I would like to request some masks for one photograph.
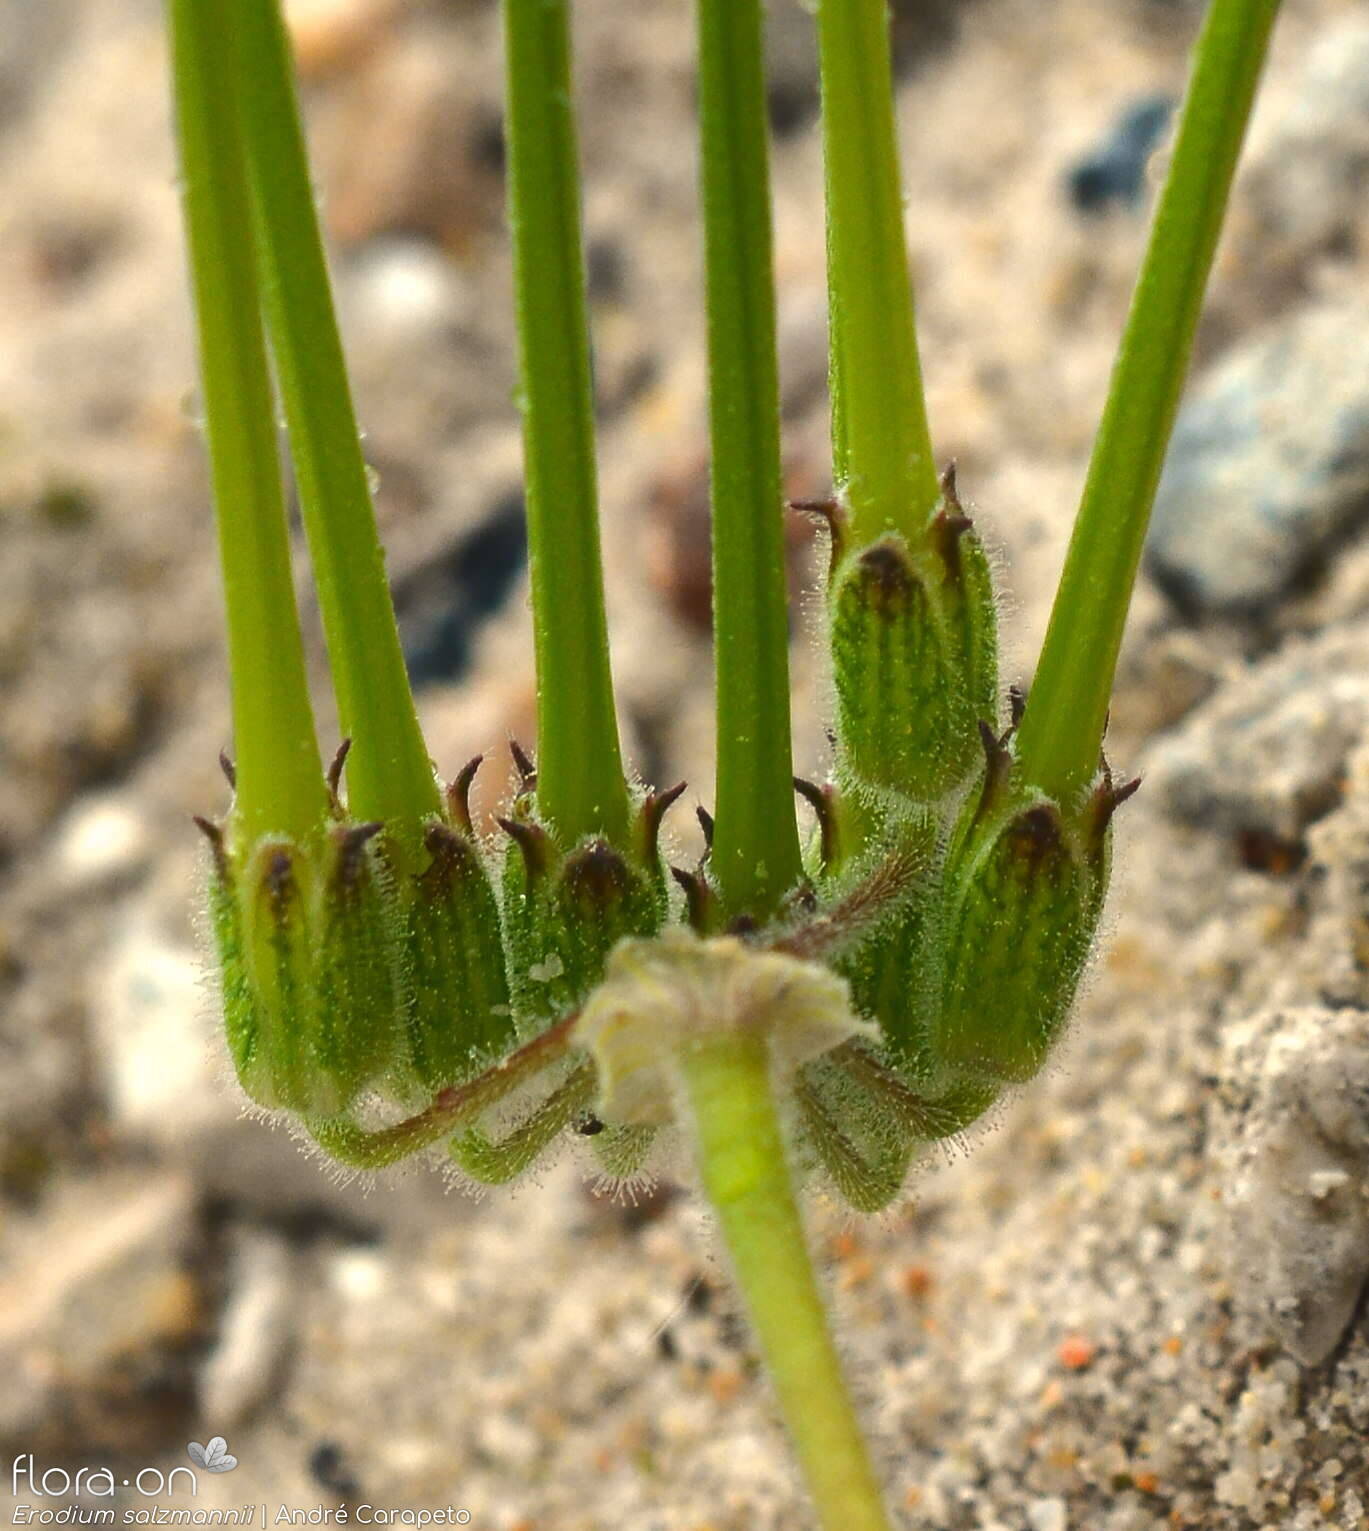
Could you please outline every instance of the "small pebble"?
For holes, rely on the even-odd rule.
[[[386,332],[393,341],[402,345],[408,337],[420,341],[427,332],[454,325],[468,314],[468,295],[458,268],[429,240],[390,236],[370,241],[360,252],[350,272],[349,295],[353,310],[353,323],[362,323],[370,333]]]
[[[1083,214],[1098,214],[1115,205],[1134,206],[1142,202],[1149,160],[1167,129],[1175,104],[1168,95],[1149,95],[1136,100],[1120,114],[1103,144],[1071,167],[1067,179],[1068,194],[1074,207]]]
[[[191,949],[166,940],[149,916],[137,912],[125,922],[110,960],[96,974],[91,993],[96,1059],[112,1121],[123,1134],[183,1151],[187,1143],[236,1116],[236,1103],[228,1099],[220,1073],[217,1019],[201,962]]]
[[[1032,1501],[1027,1508],[1027,1518],[1031,1531],[1068,1531],[1068,1517],[1065,1502],[1061,1498],[1052,1497]]]
[[[151,851],[146,823],[123,794],[101,794],[84,797],[72,808],[57,833],[56,851],[57,875],[72,891],[90,888],[131,874],[144,863]]]
[[[1242,238],[1242,265],[1296,274],[1324,252],[1342,251],[1364,227],[1364,179],[1369,170],[1369,20],[1356,9],[1315,29],[1312,42],[1298,70],[1291,102],[1270,130],[1253,136],[1237,202],[1237,221],[1249,221],[1251,228]]]
[[[1369,656],[1358,633],[1333,628],[1312,641],[1293,640],[1271,656],[1236,674],[1207,705],[1195,711],[1178,729],[1156,741],[1144,762],[1145,791],[1182,822],[1241,840],[1247,865],[1277,871],[1281,847],[1295,864],[1305,830],[1339,803],[1348,758],[1369,722]]]
[[[1352,1182],[1369,1182],[1369,1045],[1362,1012],[1305,1006],[1272,1009],[1230,1030],[1225,1061],[1218,1149],[1226,1169],[1223,1201],[1230,1219],[1230,1275],[1241,1305],[1306,1366],[1318,1365],[1332,1353],[1357,1310],[1369,1270],[1369,1204],[1363,1196],[1344,1194]]]
[[[217,1343],[201,1369],[198,1388],[201,1416],[218,1431],[229,1431],[247,1418],[268,1397],[289,1344],[294,1303],[294,1258],[284,1239],[256,1231],[241,1237],[229,1265],[230,1294],[221,1316]]]
[[[1329,300],[1296,312],[1237,348],[1197,380],[1178,417],[1156,499],[1145,564],[1152,579],[1184,614],[1197,619],[1225,615],[1255,620],[1268,617],[1284,596],[1310,581],[1339,544],[1359,530],[1369,513],[1369,371],[1364,364],[1364,336],[1369,327],[1369,308],[1358,298]]]
[[[484,624],[502,608],[527,563],[527,534],[522,493],[514,490],[497,498],[479,523],[451,541],[397,583],[395,593],[398,620],[410,679],[415,688],[457,682],[467,671],[475,641]]]

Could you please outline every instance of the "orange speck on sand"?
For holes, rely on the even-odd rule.
[[[1133,1483],[1140,1492],[1150,1495],[1159,1493],[1159,1479],[1152,1471],[1139,1471],[1133,1475]]]
[[[921,1501],[923,1496],[920,1487],[913,1485],[908,1488],[905,1495],[904,1502],[906,1507],[910,1509],[916,1508]]]
[[[840,1283],[842,1289],[848,1289],[866,1284],[874,1274],[875,1268],[874,1263],[867,1255],[858,1255],[847,1262],[841,1274]]]
[[[1096,1345],[1084,1335],[1072,1334],[1063,1339],[1057,1351],[1059,1362],[1068,1369],[1076,1371],[1086,1369],[1094,1360],[1096,1353]]]
[[[929,1295],[934,1284],[934,1279],[929,1269],[922,1264],[915,1264],[906,1268],[902,1277],[903,1291],[911,1298],[918,1301],[925,1300]]]
[[[1162,1344],[1162,1349],[1167,1355],[1174,1356],[1181,1354],[1184,1348],[1184,1342],[1181,1336],[1175,1334],[1167,1337]]]
[[[715,1401],[721,1405],[729,1403],[735,1398],[741,1390],[744,1379],[739,1371],[732,1370],[710,1372],[708,1382],[709,1389]]]
[[[857,1253],[859,1246],[859,1241],[854,1233],[847,1231],[834,1236],[831,1242],[832,1254],[836,1260],[847,1260]]]

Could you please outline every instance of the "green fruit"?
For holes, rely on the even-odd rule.
[[[400,1038],[391,892],[372,845],[379,825],[342,825],[325,832],[318,848],[308,852],[288,839],[268,836],[233,859],[219,830],[203,824],[215,848],[209,902],[220,967],[227,1042],[242,1087],[257,1104],[313,1116],[336,1116],[393,1063]]]
[[[985,553],[948,480],[945,498],[915,545],[896,533],[847,554],[833,573],[829,591],[830,639],[837,701],[841,775],[923,802],[935,801],[962,784],[976,759],[975,729],[979,720],[996,718],[996,614]]]
[[[381,825],[339,826],[328,833],[313,924],[314,960],[313,989],[314,1022],[311,1042],[315,1064],[314,1113],[331,1098],[334,1107],[322,1106],[327,1115],[348,1107],[362,1090],[378,1080],[397,1060],[403,1040],[401,991],[396,948],[396,898],[387,869],[374,849]]]
[[[447,821],[435,818],[423,830],[427,864],[417,876],[397,875],[381,825],[349,823],[336,793],[342,753],[328,780],[334,821],[305,846],[276,835],[237,847],[230,832],[199,820],[214,853],[208,900],[220,970],[227,1042],[240,1082],[253,1102],[316,1120],[346,1116],[364,1096],[411,1107],[501,1058],[515,1045],[506,976],[501,921],[491,882],[472,834],[464,797],[475,763],[457,780]]]
[[[504,907],[511,993],[520,1034],[530,1035],[579,1006],[601,978],[608,954],[623,936],[655,934],[667,913],[663,883],[658,871],[637,866],[602,838],[588,838],[563,855],[549,832],[527,817],[500,821],[514,842],[505,863]]]
[[[409,1066],[427,1093],[463,1081],[511,1051],[516,1042],[505,964],[500,916],[492,883],[473,838],[463,828],[434,821],[426,829],[424,843],[430,858],[426,870],[412,882],[408,902],[404,943],[408,978],[405,1023]]]
[[[1067,815],[1057,803],[1023,783],[1006,743],[990,739],[983,783],[967,803],[949,853],[945,881],[944,971],[930,1036],[931,1053],[939,1069],[1007,1082],[1027,1080],[1038,1071],[1069,1012],[1096,934],[1107,888],[1111,815],[1137,784],[1115,789],[1106,771],[1080,811]]]

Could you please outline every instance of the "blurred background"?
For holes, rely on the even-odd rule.
[[[199,927],[200,850],[188,816],[225,807],[216,754],[230,744],[222,624],[181,241],[161,12],[154,0],[0,0],[0,1511],[37,1500],[12,1466],[112,1468],[118,1512],[193,1501],[137,1494],[135,1472],[189,1465],[185,1444],[224,1434],[239,1467],[199,1479],[194,1506],[461,1508],[485,1531],[766,1531],[803,1518],[745,1328],[680,1162],[633,1196],[594,1197],[575,1164],[480,1203],[426,1169],[350,1183],[242,1109],[218,1040]],[[1147,785],[1120,825],[1113,937],[1060,1063],[972,1146],[936,1150],[905,1204],[868,1226],[814,1201],[847,1346],[908,1525],[951,1528],[1365,1527],[1369,1360],[1359,1300],[1369,1259],[1365,1107],[1320,1115],[1315,1080],[1368,1082],[1362,737],[1369,717],[1369,305],[1369,15],[1356,0],[1287,0],[1208,308],[1119,681],[1110,753]],[[294,0],[288,3],[340,310],[403,634],[432,754],[445,774],[484,750],[479,805],[488,822],[511,778],[506,739],[535,739],[503,166],[497,7],[487,0]],[[1202,6],[1193,0],[895,0],[893,14],[910,244],[934,437],[999,557],[1008,681],[1030,679]],[[691,805],[711,802],[709,575],[703,336],[693,133],[692,9],[680,0],[584,0],[576,52],[610,623],[626,749],[644,781],[691,784],[673,825],[675,859],[694,857]],[[767,25],[787,488],[798,498],[829,489],[821,185],[812,15],[800,0],[771,0]],[[797,769],[825,769],[813,529],[790,527]],[[316,610],[299,567],[325,753],[335,745]],[[1317,1194],[1268,1167],[1309,1162]]]

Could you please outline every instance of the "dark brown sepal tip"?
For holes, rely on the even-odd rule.
[[[807,499],[788,501],[788,508],[792,511],[818,517],[825,523],[829,534],[829,579],[835,572],[845,554],[849,516],[836,497],[819,499]]]
[[[567,892],[580,903],[604,911],[621,902],[630,893],[631,879],[623,857],[606,840],[596,839],[575,850],[566,858],[562,875]]]
[[[520,791],[524,793],[530,792],[536,787],[537,773],[533,760],[521,746],[516,739],[510,738],[509,743],[510,751],[521,780]]]
[[[696,815],[704,837],[707,851],[711,851],[713,845],[715,822],[712,815],[701,805],[697,805],[696,810]]]
[[[972,520],[960,510],[951,510],[944,507],[933,516],[931,523],[932,540],[950,577],[958,580],[961,570],[960,545],[962,537],[972,529]]]
[[[474,834],[470,810],[469,797],[474,778],[483,761],[483,754],[477,754],[461,768],[456,777],[447,787],[445,794],[449,815],[454,824],[469,836]]]
[[[939,490],[947,508],[954,512],[960,512],[963,508],[959,499],[957,482],[958,470],[957,460],[952,458],[947,463],[939,476]]]
[[[427,883],[447,884],[462,861],[463,842],[449,826],[439,823],[430,823],[424,831],[424,845],[430,856],[430,864],[419,880]]]
[[[1141,777],[1135,777],[1119,786],[1114,786],[1110,773],[1105,768],[1103,780],[1095,790],[1091,803],[1094,835],[1101,837],[1110,824],[1113,816],[1118,808],[1136,793],[1141,784]]]
[[[1015,684],[1008,687],[1008,697],[1011,723],[1014,730],[1019,727],[1025,714],[1027,699],[1026,691],[1020,686]]]
[[[327,769],[326,780],[334,808],[341,812],[340,790],[345,765],[353,743],[349,736],[342,739]]]
[[[198,814],[191,814],[192,821],[203,834],[215,850],[221,850],[223,845],[223,833],[221,827],[203,816]]]
[[[235,764],[225,749],[219,751],[218,758],[219,766],[231,789],[236,790],[237,781]]]
[[[686,895],[687,917],[690,926],[700,935],[708,934],[711,891],[701,876],[682,868],[673,866],[669,868],[671,875]]]
[[[223,881],[228,881],[230,871],[222,827],[200,815],[192,814],[192,821],[208,841],[215,865],[216,872]]]
[[[1001,748],[998,736],[989,722],[981,718],[977,720],[977,728],[988,766],[992,767],[1000,752]]]
[[[1000,737],[986,720],[980,719],[977,726],[986,761],[985,776],[980,799],[979,814],[988,808],[1006,783],[1011,772],[1013,757],[1007,746],[1012,732],[1012,726]]]
[[[651,791],[643,802],[641,811],[643,859],[648,863],[653,862],[658,850],[659,832],[665,814],[686,790],[686,783],[682,781],[674,786],[661,792]]]
[[[1137,776],[1124,783],[1114,790],[1110,807],[1112,812],[1137,792],[1142,784],[1142,778]]]
[[[954,579],[960,575],[960,540],[973,526],[972,518],[966,513],[958,494],[956,461],[952,460],[941,473],[939,481],[941,501],[931,521],[932,539],[949,573]]]
[[[574,1129],[579,1135],[587,1137],[596,1136],[605,1131],[605,1124],[599,1119],[591,1114],[579,1119]]]
[[[796,775],[793,779],[794,789],[813,809],[817,819],[820,834],[819,851],[824,869],[832,864],[837,854],[837,828],[835,810],[835,792],[830,784],[820,786]]]
[[[942,533],[944,540],[958,542],[959,538],[971,530],[974,524],[971,518],[962,512],[942,510],[936,514],[935,523]]]
[[[338,847],[338,858],[333,877],[334,885],[343,889],[355,888],[364,866],[366,845],[380,833],[384,826],[379,820],[354,825],[340,826],[333,831]]]
[[[550,859],[550,838],[544,830],[534,823],[501,817],[496,822],[514,841],[523,857],[526,872],[530,881],[546,872]]]

